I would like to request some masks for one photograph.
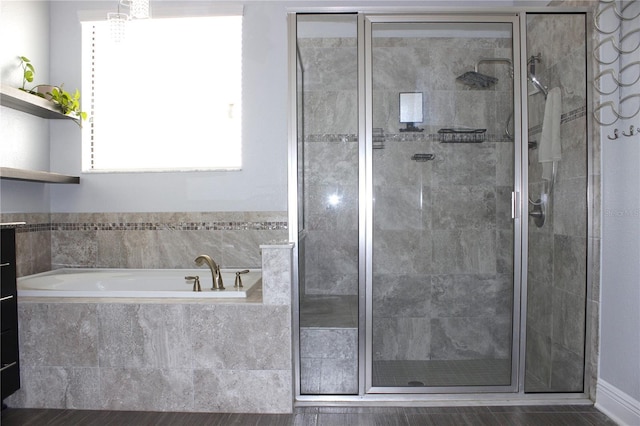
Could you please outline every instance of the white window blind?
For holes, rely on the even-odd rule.
[[[214,16],[210,17],[133,20],[128,22],[124,39],[118,42],[112,39],[107,21],[83,22],[83,86],[82,107],[90,116],[83,128],[83,171],[237,170],[241,168],[241,138],[242,16]]]

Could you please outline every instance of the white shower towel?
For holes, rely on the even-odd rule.
[[[539,145],[538,156],[538,160],[542,165],[542,179],[550,181],[554,178],[553,174],[554,162],[561,161],[561,142],[560,135],[561,113],[561,89],[556,87],[550,90],[547,96],[542,127],[542,132]]]

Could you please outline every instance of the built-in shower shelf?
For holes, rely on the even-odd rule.
[[[438,137],[440,142],[445,143],[480,143],[485,141],[486,133],[486,129],[477,129],[455,128],[444,128],[439,130],[438,131]]]
[[[80,180],[79,176],[71,176],[52,172],[31,170],[6,167],[0,167],[0,179],[45,183],[66,184],[79,184]]]
[[[77,121],[75,118],[63,114],[56,109],[51,101],[45,99],[13,87],[0,84],[0,104],[4,106],[36,116],[48,119],[61,119]]]

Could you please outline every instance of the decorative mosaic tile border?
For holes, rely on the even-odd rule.
[[[358,139],[356,134],[310,134],[305,137],[305,142],[344,142],[342,143],[351,142],[357,142]]]
[[[20,225],[16,227],[16,233],[52,231],[159,231],[163,230],[186,231],[217,231],[224,230],[228,231],[243,230],[288,230],[288,222],[243,222],[222,221],[218,222],[188,222],[166,223],[157,222],[135,223],[44,223]]]
[[[563,114],[561,116],[561,124],[565,124],[567,123],[586,116],[587,110],[586,105],[581,107]],[[542,132],[542,123],[538,124],[529,128],[529,134],[532,135]]]
[[[414,142],[418,141],[433,142],[439,142],[439,135],[436,133],[414,132],[408,132],[404,133],[387,133],[383,135],[384,140],[376,142],[390,141],[397,142]],[[357,135],[353,134],[313,134],[305,137],[305,142],[357,142]],[[574,120],[585,117],[587,112],[586,105],[561,115],[561,124],[565,124]],[[504,135],[487,134],[485,142],[512,142],[509,138]],[[529,134],[536,134],[542,132],[542,123],[529,128]]]
[[[17,233],[40,232],[51,231],[50,224],[46,223],[36,223],[34,224],[27,224],[16,227],[16,233]]]
[[[401,133],[385,133],[379,141],[374,135],[374,150],[376,147],[376,143],[393,142],[440,142],[440,135],[437,133],[413,132]],[[304,142],[339,142],[343,143],[350,142],[357,142],[357,135],[353,134],[314,134],[306,137]],[[487,133],[485,143],[500,142],[512,142],[509,138],[503,135],[499,135]]]

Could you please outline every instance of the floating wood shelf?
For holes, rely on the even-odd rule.
[[[52,102],[38,96],[23,91],[13,87],[0,84],[0,105],[40,117],[47,119],[62,119],[78,121],[72,117],[63,114],[56,110]],[[4,167],[0,167],[0,179],[45,183],[79,184],[80,177],[75,176],[71,176],[45,171],[41,171]]]
[[[75,118],[63,114],[57,110],[52,102],[38,96],[34,95],[13,87],[0,84],[0,104],[13,109],[28,113],[32,115],[48,119],[63,119],[77,121]]]
[[[65,175],[51,172],[30,170],[4,167],[0,167],[0,179],[15,180],[33,182],[48,183],[71,184],[79,184],[80,178],[76,176]]]

